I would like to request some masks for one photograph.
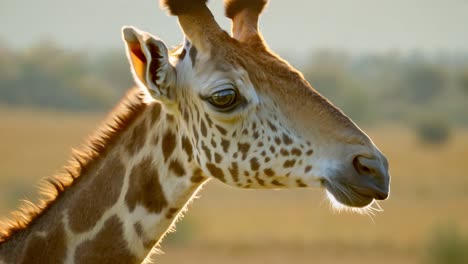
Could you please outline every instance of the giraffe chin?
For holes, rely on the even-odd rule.
[[[362,208],[366,207],[370,205],[374,202],[374,197],[369,196],[365,194],[361,194],[359,193],[351,187],[338,183],[332,183],[328,181],[324,181],[323,184],[327,191],[328,196],[332,203],[332,204],[337,203],[350,207],[358,208]]]

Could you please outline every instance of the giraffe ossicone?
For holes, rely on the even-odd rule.
[[[131,69],[137,87],[132,89],[110,116],[106,125],[102,127],[81,152],[77,153],[63,174],[49,180],[53,188],[49,190],[50,199],[46,199],[42,204],[26,207],[0,232],[0,263],[140,263],[148,256],[175,221],[188,202],[208,179],[214,178],[230,185],[242,188],[303,188],[317,186],[324,187],[335,202],[351,208],[366,208],[376,201],[388,198],[390,179],[387,160],[370,139],[344,114],[316,92],[298,72],[268,49],[257,27],[259,16],[266,4],[266,0],[226,0],[226,15],[233,20],[233,36],[220,29],[203,0],[163,0],[163,5],[173,15],[177,16],[185,37],[185,43],[174,51],[169,51],[163,41],[147,33],[132,27],[125,27],[122,32]]]

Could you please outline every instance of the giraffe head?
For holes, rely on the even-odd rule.
[[[318,186],[325,186],[330,197],[342,204],[353,207],[364,207],[376,200],[387,199],[389,192],[389,177],[387,160],[364,132],[343,113],[315,91],[301,74],[267,48],[257,28],[258,18],[267,0],[243,1],[226,1],[226,15],[233,20],[232,36],[221,29],[214,19],[204,0],[189,1],[177,0],[166,0],[161,4],[177,17],[185,36],[185,44],[171,53],[160,39],[132,27],[123,28],[123,35],[135,80],[145,93],[148,103],[156,101],[162,104],[165,110],[172,115],[178,128],[178,133],[184,135],[180,141],[184,148],[189,148],[194,157],[192,161],[208,177],[214,177],[230,185],[246,188],[284,188]]]

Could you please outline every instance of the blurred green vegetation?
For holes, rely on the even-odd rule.
[[[432,236],[429,240],[425,253],[425,263],[432,264],[463,264],[468,263],[468,238],[464,236],[461,232],[455,225],[451,224],[447,224],[435,227],[434,232]]]
[[[56,45],[53,41],[46,40],[37,43],[27,49],[19,51],[0,44],[0,103],[12,106],[38,107],[70,111],[94,111],[108,108],[114,104],[132,84],[128,66],[123,52],[113,51],[96,54],[87,53],[82,51],[68,51]]]
[[[329,50],[322,50],[311,53],[306,61],[299,68],[312,86],[329,99],[360,124],[370,125],[381,122],[394,121],[413,124],[423,118],[434,116],[444,120],[447,126],[468,126],[468,55],[452,54],[426,55],[415,52],[409,55],[404,55],[397,53],[353,55]],[[17,50],[0,43],[0,104],[15,106],[29,106],[71,111],[93,111],[107,109],[118,101],[127,89],[133,84],[123,49],[97,52],[73,51],[63,49],[50,40],[45,40],[37,43],[24,50]]]
[[[366,54],[354,57],[344,53],[323,50],[311,54],[308,62],[301,70],[312,86],[338,106],[347,114],[359,123],[364,123],[368,125],[390,121],[402,122],[411,126],[422,119],[425,120],[429,117],[436,116],[446,122],[448,126],[468,126],[468,62],[468,55],[443,54],[428,56],[417,53],[406,55],[396,53],[380,54]]]
[[[416,122],[415,127],[416,132],[417,131],[418,135],[422,142],[430,144],[440,144],[444,143],[449,140],[452,132],[451,126],[447,120],[439,117],[429,116],[422,118]]]

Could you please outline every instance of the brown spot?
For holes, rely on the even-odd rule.
[[[143,238],[143,231],[142,226],[140,222],[137,222],[135,223],[134,224],[135,233],[139,236],[137,237]]]
[[[310,171],[312,168],[312,166],[306,166],[304,172],[305,170],[305,173],[311,172]]]
[[[58,224],[51,226],[52,229],[48,230],[46,236],[39,236],[34,233],[30,233],[29,237],[27,240],[21,255],[23,256],[19,261],[15,261],[15,263],[27,264],[32,263],[63,263],[65,260],[67,248],[67,242],[65,236],[66,236],[63,225],[60,221]]]
[[[253,138],[258,138],[259,137],[259,133],[256,131],[254,131],[253,136]],[[260,143],[262,143],[261,141]]]
[[[226,135],[227,134],[227,130],[222,127],[218,125],[215,125],[215,126],[219,132],[223,135]]]
[[[266,156],[266,151],[262,151],[261,154],[261,156],[264,156],[262,157]]]
[[[219,164],[221,162],[222,158],[222,156],[220,154],[216,153],[214,154],[215,162]]]
[[[169,219],[171,219],[175,216],[173,215],[177,213],[179,209],[177,208],[169,208],[169,209],[166,214],[166,218]]]
[[[182,147],[183,151],[187,154],[189,163],[192,160],[193,156],[193,150],[192,145],[190,141],[187,137],[184,136],[182,139]]]
[[[258,142],[257,146],[259,147],[263,147],[264,145],[265,144],[261,141],[259,142]],[[257,138],[255,135],[253,136],[256,138]]]
[[[197,107],[194,107],[196,113],[197,119],[197,121],[200,121],[201,116],[199,111]]]
[[[255,176],[255,178],[259,185],[264,186],[265,185],[264,180],[261,179],[257,173]]]
[[[152,164],[151,158],[147,158],[133,168],[129,180],[129,188],[125,197],[125,199],[130,211],[133,211],[138,204],[142,205],[150,212],[159,213],[167,206],[167,202],[159,180],[159,176],[156,169]]]
[[[293,141],[287,134],[283,133],[283,142],[287,145],[289,145],[293,143]]]
[[[211,127],[213,123],[211,119],[207,113],[205,113],[205,117],[208,123],[208,127]]]
[[[176,176],[181,177],[185,176],[185,171],[181,163],[177,160],[173,160],[170,164],[169,166],[169,170],[173,172]]]
[[[265,163],[269,162],[271,159],[270,157],[265,157]]]
[[[302,154],[301,150],[297,148],[293,148],[291,151],[291,154],[296,156],[300,156]]]
[[[281,144],[281,139],[279,137],[275,137],[275,139],[274,139],[276,144],[279,145]]]
[[[236,162],[234,162],[230,165],[232,166],[228,169],[235,183],[236,182],[239,180],[238,173],[239,175],[238,166]]]
[[[126,145],[126,148],[130,155],[134,155],[136,152],[142,148],[145,142],[146,138],[147,127],[146,126],[146,122],[142,121],[141,121],[131,130],[130,135],[130,137]]]
[[[196,169],[195,169],[191,178],[191,181],[195,183],[197,183],[201,182],[206,178],[203,175],[202,170],[198,168]]]
[[[75,263],[85,263],[89,264],[108,263],[138,263],[138,259],[131,253],[127,246],[127,243],[123,236],[123,228],[121,222],[117,216],[113,216],[105,222],[103,229],[91,240],[88,240],[82,243],[76,248],[75,257]]]
[[[173,152],[175,148],[176,142],[176,138],[172,131],[168,130],[164,135],[162,139],[162,149],[165,163],[167,161],[170,156]]]
[[[224,152],[227,153],[230,145],[230,142],[228,140],[222,139],[221,144],[222,147]]]
[[[248,135],[248,130],[246,129],[245,128],[242,132],[243,135]]]
[[[260,165],[257,159],[258,158],[252,158],[250,161],[251,170],[256,171],[259,169]]]
[[[209,171],[213,177],[214,177],[222,181],[223,182],[225,182],[225,177],[223,171],[215,165],[211,163],[207,163],[206,166]]]
[[[124,166],[118,157],[110,157],[103,166],[91,180],[83,183],[83,187],[76,191],[75,195],[71,199],[71,206],[69,210],[70,227],[73,232],[78,233],[84,232],[92,228],[101,217],[106,210],[116,203],[122,189],[125,170]]]
[[[276,180],[274,180],[270,183],[276,186],[284,186],[284,185]]]
[[[264,169],[264,173],[269,177],[273,177],[275,174],[275,172],[270,168],[266,168],[268,169]]]
[[[213,148],[216,148],[217,146],[216,142],[214,141],[214,137],[212,137],[211,140],[211,144]]]
[[[300,187],[306,187],[308,186],[304,183],[303,183],[301,179],[297,179],[296,182],[299,188]]]
[[[201,129],[201,133],[203,137],[206,137],[207,135],[207,129],[204,121],[202,120],[200,121]]]
[[[288,153],[290,152],[285,149],[283,147],[280,151],[280,154],[283,156],[289,156],[290,153]]]
[[[252,125],[252,130],[254,130],[255,131],[257,127],[257,126],[256,122],[253,122]]]
[[[245,160],[246,158],[246,156],[250,148],[250,144],[248,143],[238,143],[238,152],[239,150],[242,154],[242,159]]]
[[[273,132],[276,132],[277,130],[276,126],[274,125],[269,121],[267,121],[267,123]]]
[[[276,150],[274,146],[270,146],[270,150],[273,154],[274,152],[275,154]]]
[[[206,146],[204,142],[202,142],[202,148],[204,151],[208,161],[211,161],[211,153],[210,149]]]
[[[169,122],[173,122],[175,119],[174,115],[170,114],[166,114],[166,120]]]
[[[309,156],[313,154],[313,150],[311,149],[307,151],[306,154],[307,155]]]
[[[283,165],[284,168],[289,168],[294,166],[296,162],[296,160],[286,160]]]
[[[250,176],[250,175],[249,171],[244,171],[244,175],[246,176]]]

